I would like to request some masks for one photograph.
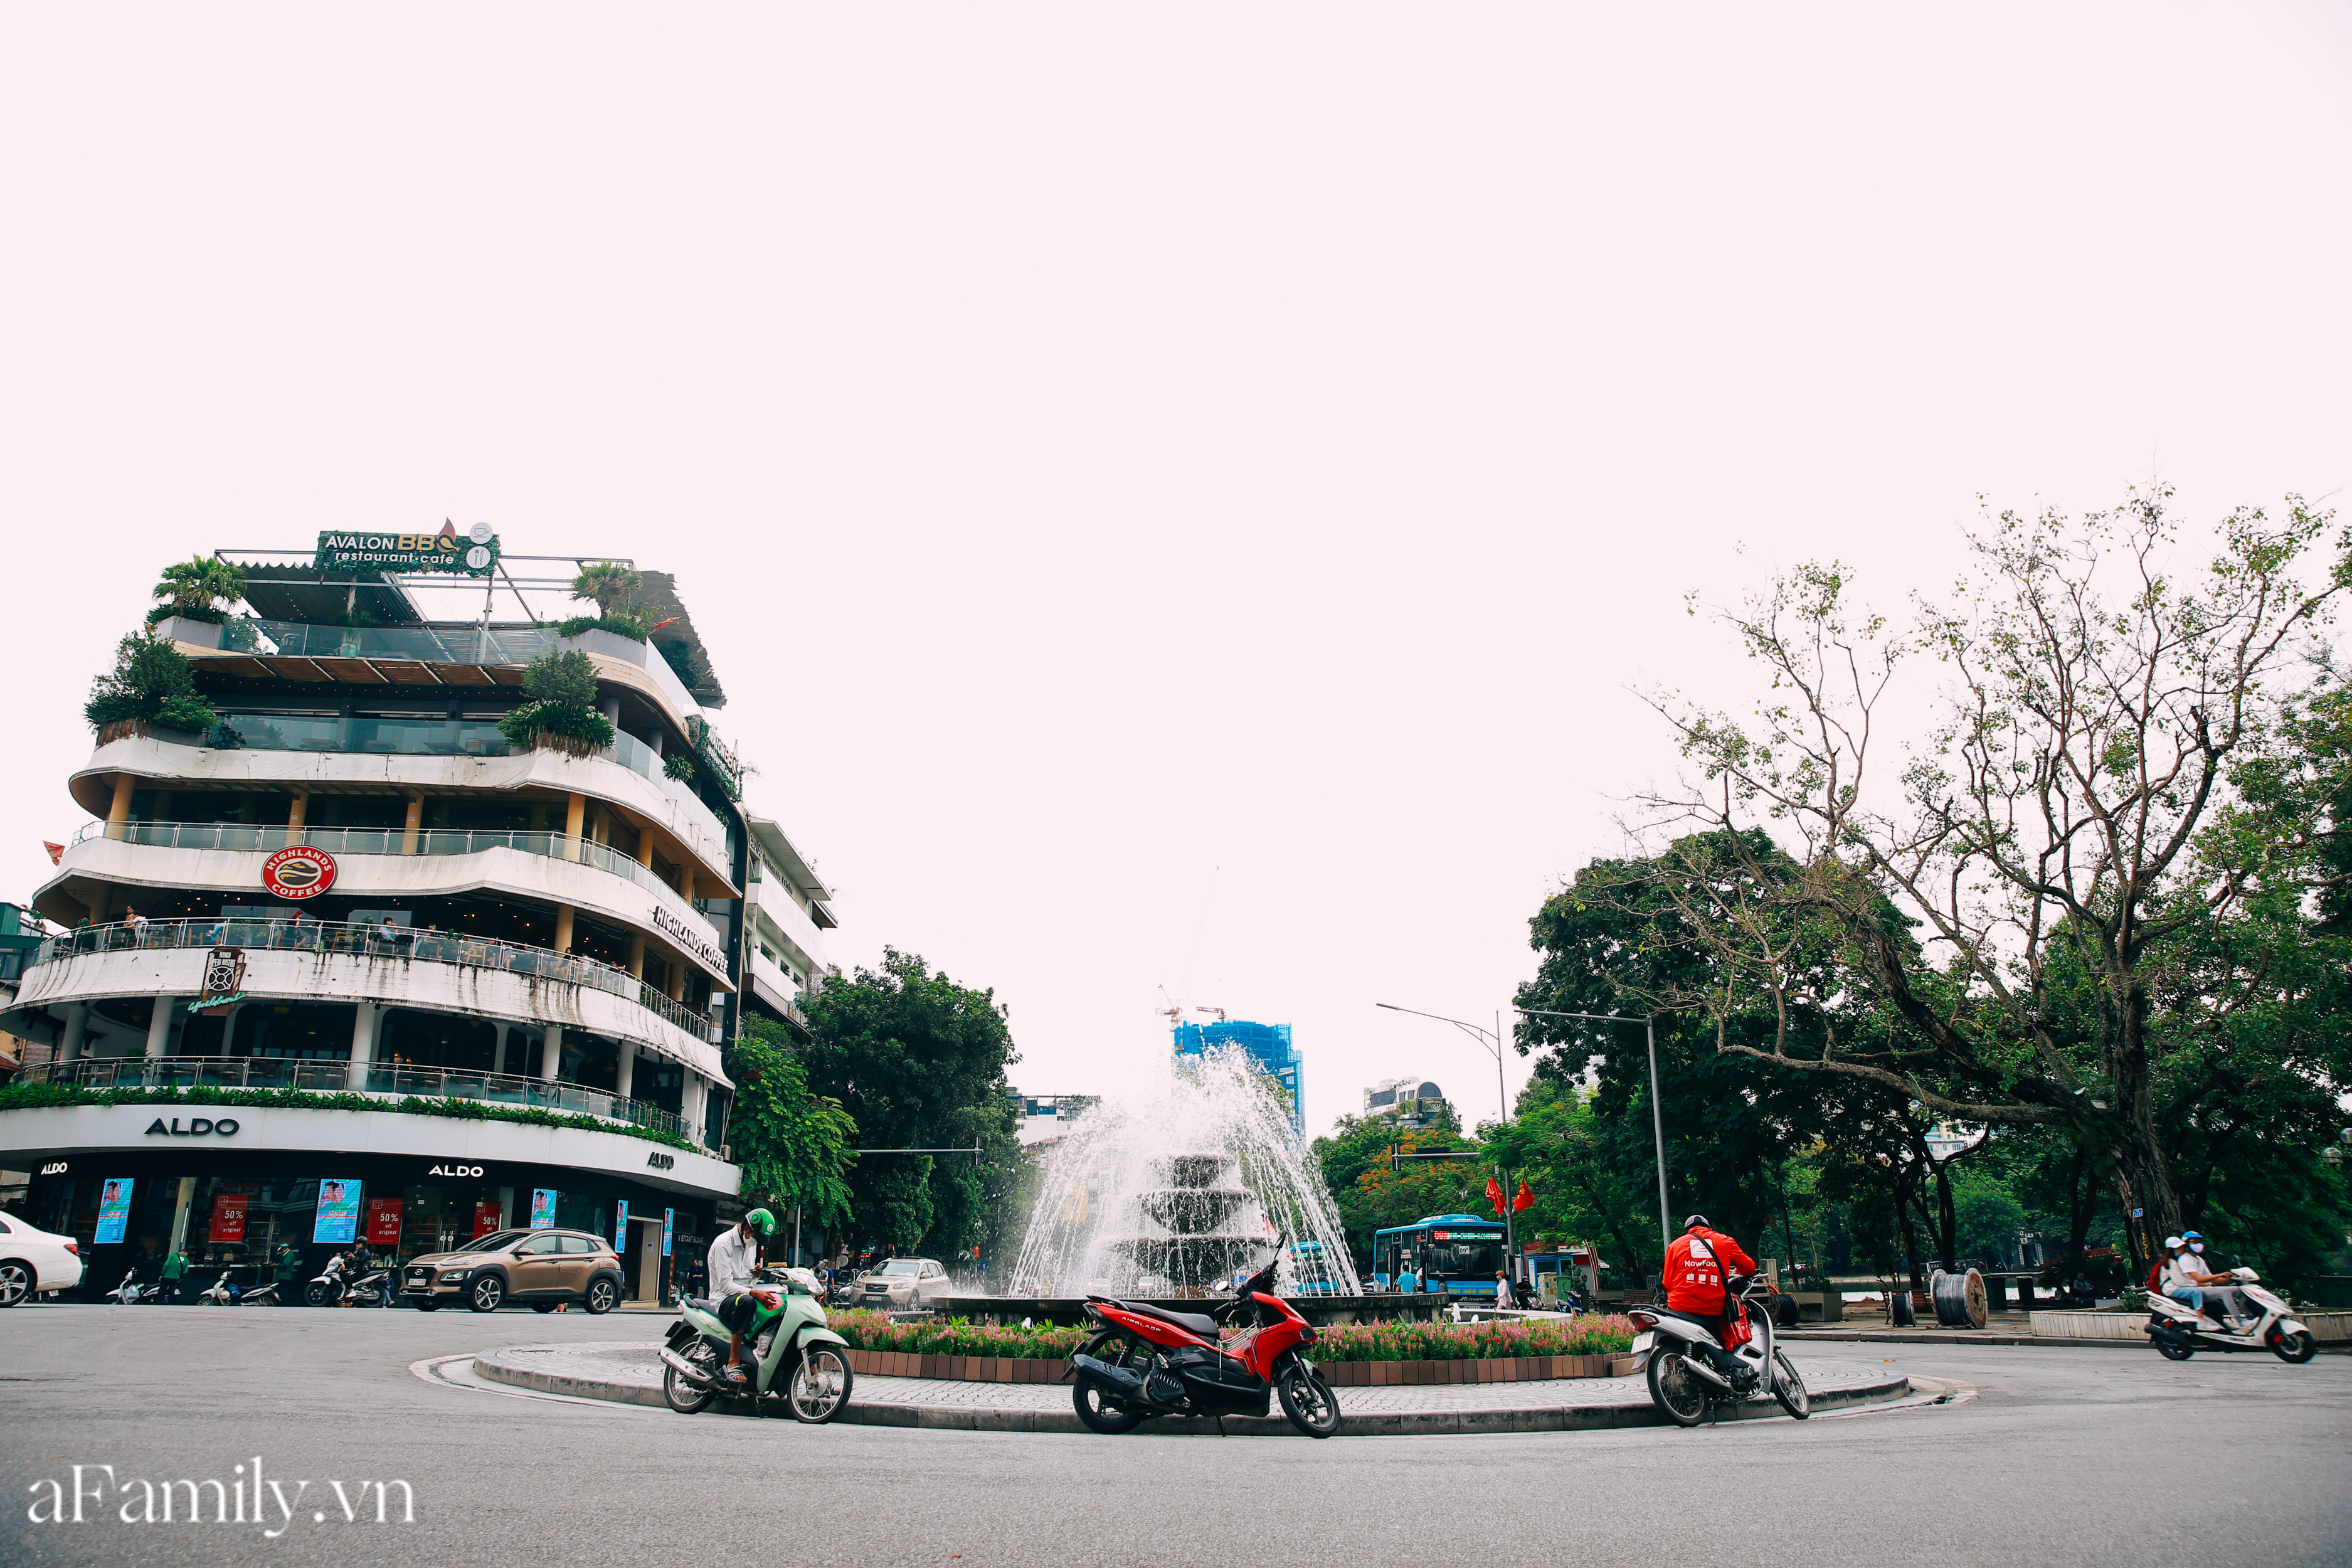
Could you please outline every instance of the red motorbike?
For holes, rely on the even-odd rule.
[[[1270,1392],[1277,1396],[1288,1420],[1309,1437],[1329,1437],[1341,1422],[1336,1396],[1301,1349],[1316,1342],[1317,1331],[1274,1292],[1276,1263],[1271,1261],[1257,1275],[1237,1284],[1235,1298],[1209,1315],[1170,1311],[1150,1305],[1089,1295],[1085,1310],[1097,1331],[1071,1358],[1076,1415],[1093,1432],[1124,1434],[1153,1416],[1267,1415]],[[1245,1325],[1233,1340],[1223,1341],[1223,1329],[1236,1321]]]

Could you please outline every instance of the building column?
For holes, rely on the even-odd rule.
[[[541,1047],[541,1081],[552,1083],[556,1080],[561,1065],[562,1032],[561,1026],[550,1023],[545,1027]]]
[[[224,1016],[220,1054],[224,1058],[233,1054],[233,1039],[235,1027],[242,1010],[243,1004],[238,1004],[231,1006]]]
[[[74,1003],[63,1005],[64,1025],[60,1037],[57,1059],[61,1062],[70,1062],[78,1059],[81,1052],[87,1022],[88,1007],[86,1004]]]
[[[175,1210],[166,1256],[183,1249],[187,1238],[187,1229],[196,1182],[194,1176],[183,1176],[177,1184]],[[184,1279],[182,1284],[184,1289],[187,1281]]]
[[[167,995],[158,995],[153,1000],[144,1055],[151,1059],[168,1055],[173,1018],[174,999]]]
[[[574,935],[575,908],[568,904],[558,904],[552,949],[556,952],[568,953],[571,950]]]
[[[367,1085],[367,1073],[373,1058],[377,1009],[376,1003],[360,1002],[355,1005],[355,1014],[347,1075],[347,1088],[354,1091],[364,1089]]]
[[[616,1067],[615,1095],[624,1100],[633,1098],[633,1080],[634,1064],[636,1048],[633,1042],[624,1040],[619,1042]]]
[[[653,864],[654,853],[654,843],[651,825],[649,821],[640,831],[638,843],[637,860],[641,867],[650,869]]]
[[[633,933],[630,940],[626,967],[632,975],[642,980],[644,973],[645,949],[645,939],[642,933]]]
[[[402,854],[412,856],[418,852],[420,829],[424,797],[420,793],[412,793],[407,800],[403,842]]]
[[[492,1071],[503,1075],[508,1073],[507,1050],[510,1025],[503,1021],[499,1021],[494,1024],[496,1041]]]
[[[614,727],[617,734],[620,729],[620,702],[617,697],[606,699],[601,706],[602,714]]]
[[[579,841],[583,834],[586,802],[584,795],[573,793],[568,795],[566,834],[566,841],[563,858],[575,861],[581,858]]]
[[[707,1089],[704,1079],[690,1068],[684,1073],[681,1098],[681,1114],[687,1124],[687,1135],[690,1141],[699,1143],[707,1098]]]
[[[673,959],[666,962],[667,994],[671,1000],[682,1004],[687,967],[681,960]]]
[[[303,829],[306,822],[308,795],[304,792],[297,792],[292,795],[287,826],[289,844],[304,842]]]
[[[89,884],[90,891],[84,900],[89,922],[94,925],[105,923],[110,895],[108,885],[101,881],[94,881]]]
[[[112,799],[108,819],[107,837],[120,839],[126,837],[125,828],[129,819],[133,784],[133,776],[126,773],[115,775]]]

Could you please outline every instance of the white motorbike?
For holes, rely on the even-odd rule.
[[[161,1300],[163,1287],[159,1283],[141,1283],[131,1278],[127,1278],[104,1295],[104,1300],[120,1305],[152,1304]]]
[[[2169,1360],[2186,1361],[2199,1350],[2229,1352],[2270,1351],[2292,1365],[2309,1362],[2316,1352],[2315,1336],[2294,1316],[2288,1304],[2261,1286],[2255,1269],[2242,1267],[2229,1272],[2241,1296],[2261,1312],[2242,1332],[2210,1319],[2197,1309],[2158,1292],[2148,1292],[2145,1300],[2150,1314],[2146,1329],[2158,1352]],[[2213,1289],[2206,1292],[2210,1304]],[[2210,1308],[2219,1317],[2217,1303]]]
[[[1791,1417],[1803,1421],[1811,1415],[1810,1395],[1785,1352],[1779,1350],[1769,1310],[1746,1310],[1751,1299],[1763,1310],[1769,1290],[1759,1290],[1759,1276],[1733,1280],[1749,1337],[1730,1352],[1738,1365],[1729,1373],[1718,1367],[1712,1352],[1725,1349],[1708,1321],[1682,1314],[1662,1306],[1634,1309],[1628,1314],[1640,1331],[1631,1349],[1637,1353],[1646,1352],[1647,1381],[1654,1406],[1673,1423],[1688,1428],[1717,1416],[1718,1407],[1773,1397]]]

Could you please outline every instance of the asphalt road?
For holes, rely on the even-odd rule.
[[[407,1560],[500,1564],[984,1564],[1624,1563],[1654,1568],[1846,1564],[2342,1564],[2352,1560],[2352,1358],[2327,1354],[2299,1369],[2265,1358],[2202,1355],[2179,1365],[2142,1351],[1895,1347],[1894,1365],[1977,1391],[1948,1405],[1675,1431],[1336,1440],[972,1434],[790,1424],[540,1400],[428,1385],[409,1363],[493,1344],[655,1338],[659,1317],[31,1306],[0,1315],[0,1564],[379,1563]],[[186,1521],[123,1523],[121,1480],[215,1478],[237,1485],[256,1455],[262,1460],[268,1523],[224,1523]],[[399,1479],[414,1487],[416,1522],[376,1524],[373,1481]],[[72,1466],[106,1498],[72,1522]],[[53,1479],[68,1495],[63,1523],[31,1522]]]

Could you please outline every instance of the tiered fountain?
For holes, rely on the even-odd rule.
[[[1365,1305],[1345,1240],[1316,1161],[1295,1139],[1286,1110],[1245,1054],[1234,1048],[1187,1058],[1158,1094],[1105,1100],[1086,1111],[1044,1158],[1027,1235],[999,1298],[952,1298],[942,1310],[972,1317],[1078,1321],[1085,1295],[1096,1293],[1176,1304],[1222,1293],[1217,1281],[1263,1266],[1286,1237],[1277,1288],[1314,1319],[1348,1321]],[[1383,1317],[1397,1316],[1395,1297],[1375,1298]]]

